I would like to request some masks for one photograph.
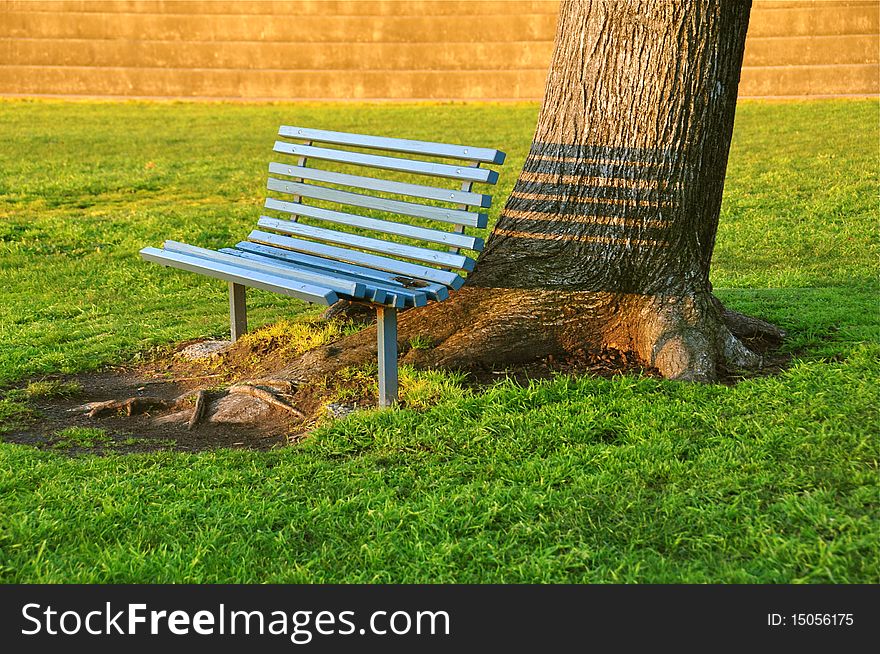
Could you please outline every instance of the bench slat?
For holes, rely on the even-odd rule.
[[[269,173],[357,188],[390,193],[484,208],[491,207],[491,196],[486,194],[467,192],[456,189],[441,188],[336,172],[287,164],[273,162],[269,164]]]
[[[305,217],[309,217],[335,223],[358,227],[387,234],[407,237],[439,244],[465,248],[477,251],[482,250],[484,244],[482,239],[464,234],[431,229],[407,224],[388,221],[291,202],[271,198],[267,198],[264,203],[265,208]]]
[[[267,183],[267,189],[282,193],[354,206],[402,215],[425,218],[442,222],[481,228],[487,226],[488,214],[418,204],[350,192],[325,187],[319,185],[281,180],[270,177]],[[470,246],[460,246],[476,249]]]
[[[372,302],[380,304],[386,304],[389,298],[389,294],[383,289],[369,289],[372,294]]]
[[[399,256],[430,264],[469,271],[474,269],[475,260],[459,254],[407,245],[313,226],[261,215],[257,226],[288,234],[305,237],[345,246],[364,249],[382,254]]]
[[[290,126],[281,126],[278,132],[280,136],[340,145],[415,154],[461,159],[502,165],[505,159],[504,153],[492,149],[405,139],[348,133]]]
[[[212,261],[216,261],[294,279],[301,282],[314,284],[332,290],[337,293],[359,299],[364,298],[366,294],[366,287],[364,283],[351,280],[343,280],[330,274],[292,268],[270,260],[256,261],[243,259],[225,252],[210,250],[174,241],[165,241],[162,250],[195,256]]]
[[[294,281],[290,279],[238,267],[218,262],[209,261],[198,257],[147,247],[140,251],[141,257],[146,260],[204,275],[293,297],[309,302],[328,305],[334,304],[339,298],[332,290]]]
[[[337,279],[342,283],[353,282],[364,286],[366,292],[364,297],[375,303],[384,304],[389,297],[399,301],[390,305],[401,308],[426,305],[428,301],[427,294],[397,286],[372,280],[367,280],[336,271],[329,271],[311,267],[301,262],[287,261],[274,257],[236,249],[225,248],[220,251],[245,260],[259,262],[268,262],[285,267],[290,266],[295,270],[314,270]]]
[[[274,151],[304,157],[396,171],[484,183],[494,184],[498,178],[498,173],[489,169],[430,162],[410,160],[400,158],[315,147],[276,141],[273,148]]]
[[[243,261],[266,262],[276,266],[289,267],[295,270],[314,270],[345,282],[350,281],[355,281],[327,270],[314,269],[285,261],[279,258],[266,256],[231,248],[222,248],[220,252],[233,256]],[[353,299],[363,299],[373,303],[384,304],[389,300],[388,291],[378,288],[363,279],[356,282],[364,285],[365,289],[363,297]],[[400,300],[399,307],[405,306],[404,302]]]
[[[395,259],[312,241],[308,241],[257,230],[253,230],[247,239],[257,243],[279,247],[324,257],[331,258],[354,264],[372,267],[421,280],[443,284],[455,290],[461,287],[464,282],[463,278],[452,272],[406,262]]]
[[[297,269],[314,270],[341,280],[364,285],[368,294],[380,291],[384,294],[398,295],[401,300],[400,306],[425,306],[428,302],[428,294],[423,292],[419,289],[408,289],[402,286],[366,279],[338,271],[330,271],[312,267],[302,262],[294,261],[287,261],[274,257],[241,250],[235,250],[223,249],[234,255],[245,259],[257,261],[272,261],[293,266]],[[384,303],[383,300],[374,300],[378,303]]]
[[[384,284],[391,290],[414,290],[406,288],[394,273],[355,265],[348,263],[319,257],[303,253],[251,242],[243,241],[236,244],[235,248],[239,250],[314,268],[348,275],[356,279],[366,279],[368,284]],[[427,296],[430,300],[442,301],[450,297],[447,287],[443,284],[421,281],[424,285],[416,289]]]

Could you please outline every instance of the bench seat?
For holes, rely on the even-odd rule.
[[[429,300],[442,301],[449,296],[448,287],[381,271],[291,251],[249,242],[238,243],[235,248],[224,248],[216,251],[173,241],[165,241],[162,249],[144,248],[140,254],[145,260],[248,286],[298,298],[311,303],[331,305],[340,299],[363,301],[395,308],[425,307]]]
[[[140,253],[145,260],[227,281],[230,294],[230,321],[233,341],[247,330],[244,288],[252,287],[328,306],[342,299],[376,306],[378,319],[379,379],[380,406],[392,403],[397,397],[396,311],[443,301],[464,284],[463,272],[473,271],[476,261],[461,250],[478,253],[484,248],[483,238],[466,234],[465,228],[486,228],[491,195],[473,192],[474,183],[496,183],[498,172],[480,167],[484,163],[501,164],[505,153],[492,149],[284,126],[278,132],[282,140],[276,141],[272,151],[294,157],[295,161],[270,163],[267,190],[277,195],[266,198],[264,208],[279,215],[262,215],[247,239],[230,247],[213,250],[171,240],[165,241],[162,248],[146,247]],[[413,183],[414,175],[456,181],[458,188]],[[314,167],[315,161],[341,169],[327,170]],[[382,150],[393,155],[366,153],[362,150]],[[466,163],[439,162],[435,159],[459,159]],[[366,169],[365,174],[349,172],[351,168]],[[315,142],[334,146],[317,147]]]

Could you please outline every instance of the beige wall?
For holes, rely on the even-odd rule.
[[[540,99],[552,46],[558,5],[557,0],[300,0],[189,1],[185,0],[0,0],[0,94],[310,99]],[[880,93],[880,2],[840,0],[758,1],[754,4],[740,92],[741,96],[780,96],[875,95]]]

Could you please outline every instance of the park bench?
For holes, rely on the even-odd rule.
[[[477,253],[483,249],[483,239],[465,233],[465,228],[485,228],[492,196],[471,190],[475,183],[495,184],[498,173],[480,164],[502,164],[506,154],[494,149],[346,133],[282,125],[273,149],[280,156],[270,164],[267,187],[272,193],[263,206],[275,215],[262,215],[247,240],[217,251],[166,240],[162,249],[145,247],[140,254],[146,260],[228,281],[232,340],[236,340],[247,331],[245,287],[254,287],[324,305],[332,305],[340,299],[376,306],[378,328],[379,405],[385,407],[397,400],[397,310],[442,301],[465,282],[457,271],[472,271],[476,260],[462,251]]]

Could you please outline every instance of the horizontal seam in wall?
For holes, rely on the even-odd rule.
[[[823,64],[801,64],[779,65],[751,66],[743,66],[741,70],[756,70],[779,69],[781,70],[796,69],[838,68],[841,67],[877,67],[880,63],[876,62],[865,63],[861,62],[855,62],[851,63]]]
[[[202,71],[221,72],[266,72],[289,73],[293,72],[302,73],[351,73],[366,72],[427,73],[434,72],[446,74],[453,73],[504,73],[537,71],[544,72],[548,69],[544,67],[505,69],[410,69],[396,68],[356,69],[348,68],[338,69],[320,68],[316,69],[240,68],[216,67],[218,68],[194,67],[146,66],[99,66],[63,65],[49,64],[45,65],[33,64],[0,64],[0,68],[22,68],[45,69],[78,70],[161,70],[177,72],[183,71],[196,72]]]
[[[135,16],[174,18],[192,18],[217,17],[240,19],[251,18],[313,18],[317,19],[336,18],[369,19],[369,18],[392,19],[400,18],[407,19],[441,18],[451,20],[463,17],[472,18],[502,17],[509,18],[509,14],[497,13],[484,14],[480,13],[471,14],[467,13],[449,14],[329,14],[284,14],[268,13],[246,14],[214,13],[201,14],[191,13],[126,12],[91,12],[69,11],[34,10],[4,12],[9,15],[25,16],[39,14],[70,16],[93,16],[112,17]],[[530,12],[516,15],[519,17],[530,17],[557,16],[559,12]]]
[[[80,94],[52,93],[22,93],[0,92],[0,98],[45,98],[93,100],[117,100],[122,101],[143,100],[161,102],[166,101],[192,101],[258,103],[294,102],[311,103],[398,103],[402,104],[415,103],[434,103],[457,102],[484,103],[539,103],[542,98],[535,96],[502,98],[490,97],[464,97],[412,98],[408,97],[396,98],[375,97],[355,98],[321,97],[267,96],[244,97],[240,96],[210,96],[158,95]]]
[[[553,39],[486,41],[454,41],[442,40],[434,41],[420,40],[416,42],[381,41],[281,41],[247,40],[163,39],[95,38],[57,37],[2,36],[0,42],[32,41],[37,42],[80,42],[84,43],[103,42],[156,44],[247,44],[264,45],[268,44],[313,45],[325,44],[330,45],[346,44],[354,45],[393,44],[399,46],[441,45],[456,44],[502,43],[514,45],[529,45],[538,43],[553,44]],[[857,37],[874,37],[880,39],[880,31],[871,33],[857,33],[834,35],[816,35],[765,37],[749,37],[747,43],[765,40],[842,38]]]
[[[481,40],[455,41],[447,40],[389,41],[310,41],[235,39],[224,40],[218,39],[142,39],[97,37],[76,37],[0,36],[0,41],[77,42],[104,42],[162,44],[249,44],[332,45],[359,45],[390,44],[401,46],[464,44],[489,44],[500,43],[521,45],[538,44],[554,44],[553,39]],[[798,39],[803,40],[861,37],[875,37],[880,39],[880,31],[876,32],[863,33],[769,36],[749,36],[746,43],[768,40]]]
[[[142,66],[65,65],[61,64],[18,64],[1,63],[0,68],[16,68],[74,70],[160,70],[172,72],[244,72],[303,73],[330,73],[343,74],[368,72],[421,73],[439,73],[448,74],[466,73],[483,74],[546,71],[547,67],[540,67],[505,69],[495,69],[427,68],[423,69],[413,68],[368,68],[364,69],[346,68],[312,68],[308,69],[288,68],[254,68],[200,67]],[[743,66],[742,70],[830,69],[844,67],[859,67],[868,68],[880,66],[880,62],[870,63],[811,64],[759,66]]]
[[[332,45],[339,44],[366,45],[386,43],[397,45],[433,45],[455,43],[465,44],[474,43],[504,43],[515,44],[554,43],[551,39],[488,41],[454,41],[442,40],[432,41],[420,40],[416,42],[376,41],[276,41],[254,40],[219,40],[189,39],[185,40],[177,39],[145,39],[109,38],[47,37],[11,36],[0,36],[0,42],[4,41],[77,42],[88,43],[98,41],[105,41],[125,43],[145,43],[178,44],[182,43],[201,44],[212,44],[216,43],[233,44],[253,44],[264,45],[268,43],[288,43],[292,45],[315,44],[325,44]]]
[[[801,39],[825,39],[855,37],[876,37],[880,38],[880,31],[875,32],[861,33],[829,34],[820,34],[812,35],[808,34],[796,35],[758,36],[747,36],[747,43],[756,41],[767,40]]]
[[[300,98],[287,96],[271,97],[267,96],[251,97],[232,96],[128,95],[108,94],[104,95],[84,94],[18,93],[10,93],[0,92],[0,98],[14,99],[19,98],[73,99],[84,100],[111,100],[123,102],[141,100],[163,102],[187,101],[261,103],[294,102],[301,103],[396,103],[400,104],[421,103],[463,102],[470,103],[522,103],[537,104],[541,102],[541,97],[534,96],[515,98],[496,98],[492,97],[478,98],[453,97],[435,98],[359,98],[355,99],[328,97],[308,97]],[[784,100],[799,101],[815,99],[851,99],[872,100],[880,98],[879,93],[842,93],[840,94],[826,94],[739,96],[738,100]]]
[[[752,16],[756,13],[773,12],[810,11],[814,11],[821,6],[821,10],[835,10],[858,9],[873,8],[872,3],[868,2],[854,5],[850,4],[833,4],[828,0],[824,0],[824,6],[818,5],[814,5],[810,7],[778,7],[753,6]]]
[[[90,42],[158,43],[195,44],[233,44],[250,43],[263,45],[270,44],[286,44],[303,46],[314,45],[393,45],[397,46],[418,45],[482,44],[509,43],[521,44],[553,43],[553,39],[518,40],[514,41],[504,40],[480,40],[458,41],[446,40],[428,41],[424,40],[412,41],[373,40],[367,41],[297,41],[268,39],[264,40],[195,40],[183,39],[139,39],[95,37],[81,38],[53,37],[0,36],[0,41],[41,41],[64,42],[73,41]]]

